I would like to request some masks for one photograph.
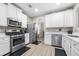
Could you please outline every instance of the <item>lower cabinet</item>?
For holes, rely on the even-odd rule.
[[[44,43],[48,45],[51,45],[52,35],[50,34],[45,34],[44,38],[45,37],[44,39]]]
[[[25,44],[28,44],[29,42],[29,33],[26,33],[25,36]]]
[[[4,55],[10,52],[10,37],[0,37],[0,55]]]
[[[69,56],[79,56],[79,43],[70,38],[63,36],[62,39],[62,46],[64,49],[68,57]]]
[[[74,56],[79,56],[79,43],[78,43],[74,41],[72,41],[71,46],[71,55]]]
[[[71,42],[70,39],[64,36],[62,38],[62,46],[64,49],[67,55],[70,56],[70,51],[71,45],[70,47]]]

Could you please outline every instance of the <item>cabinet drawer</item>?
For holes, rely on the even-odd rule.
[[[0,46],[0,55],[3,55],[9,52],[10,52],[10,44],[3,44],[1,45]]]

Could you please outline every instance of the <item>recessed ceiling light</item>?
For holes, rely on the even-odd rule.
[[[60,5],[62,3],[56,3],[56,5]]]
[[[35,12],[38,12],[39,11],[36,7],[35,10]]]

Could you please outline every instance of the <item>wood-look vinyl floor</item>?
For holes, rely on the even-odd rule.
[[[37,45],[33,44],[30,44],[26,46],[32,48],[30,49],[23,54],[22,56],[54,56],[55,52],[55,48],[51,46],[45,45],[42,43],[41,43]]]

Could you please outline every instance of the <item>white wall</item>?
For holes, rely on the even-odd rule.
[[[41,17],[37,17],[33,18],[33,23],[37,24],[36,25],[36,29],[39,35],[41,35],[40,38],[42,36],[44,29],[45,16],[39,16]]]
[[[36,23],[37,27],[38,25],[39,31],[44,29],[44,26],[43,28],[44,25],[42,27],[41,24],[44,24],[45,21],[45,17],[43,16],[39,17],[37,17],[33,18],[33,23]]]
[[[31,17],[27,16],[27,24],[34,22],[33,21],[33,19]]]

